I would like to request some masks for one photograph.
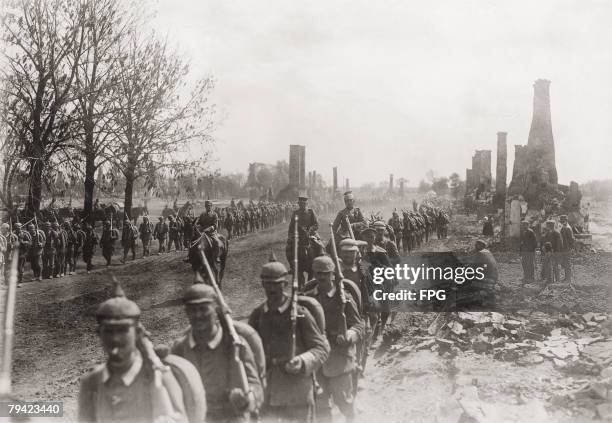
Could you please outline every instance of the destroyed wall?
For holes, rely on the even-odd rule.
[[[472,158],[472,188],[478,188],[482,191],[489,191],[491,188],[492,177],[491,172],[491,150],[476,150],[475,154]]]
[[[522,195],[528,203],[530,209],[541,209],[549,201],[562,201],[564,195],[557,190],[558,178],[555,161],[555,151],[551,120],[549,87],[550,81],[539,78],[534,84],[533,116],[527,146],[515,146],[515,159],[512,180],[508,191],[508,195]]]
[[[295,187],[302,189],[306,188],[306,184],[305,159],[305,146],[297,145],[290,145],[289,170],[289,185]]]

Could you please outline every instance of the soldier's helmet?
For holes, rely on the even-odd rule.
[[[339,246],[341,251],[359,251],[359,250],[358,246],[368,244],[363,241],[358,241],[354,240],[351,238],[345,238],[340,241]]]
[[[110,226],[111,222],[109,220],[105,220],[107,221],[104,221],[104,226]]]
[[[183,302],[185,305],[189,304],[212,303],[217,303],[217,296],[213,288],[207,284],[201,283],[195,283],[189,288],[185,292],[183,296]]]
[[[115,282],[111,298],[100,304],[96,312],[96,319],[100,325],[129,325],[138,321],[141,311],[136,303],[126,298],[125,294],[118,282]]]
[[[487,245],[485,241],[480,239],[475,241],[475,247],[477,250],[481,250],[485,248],[486,248]]]
[[[57,222],[53,222],[52,224],[52,228],[55,229],[59,229],[59,223]]]
[[[333,260],[328,256],[318,256],[313,260],[312,264],[312,268],[314,272],[330,272],[334,271],[335,267]]]
[[[17,230],[21,229],[22,225],[21,223],[17,222],[13,224],[13,228],[16,230]]]
[[[35,229],[35,225],[31,223],[27,225],[27,230],[30,231],[34,231]]]
[[[209,200],[205,200],[204,204],[205,206],[208,205],[212,206],[212,202]]]
[[[379,221],[374,222],[372,226],[373,226],[374,229],[378,230],[382,230],[386,229],[386,224],[382,221],[379,220]]]
[[[43,226],[46,228],[51,228],[51,223],[49,221],[45,221],[47,222],[44,222]]]
[[[143,216],[143,220],[144,222],[148,222],[149,220],[148,216]]]
[[[2,225],[0,227],[1,230],[4,231],[8,230],[9,229],[9,225],[6,223],[2,223]]]
[[[267,282],[282,282],[286,281],[286,277],[288,273],[287,268],[280,262],[278,262],[273,252],[270,254],[269,262],[263,265],[261,270],[260,277],[262,281]]]
[[[80,229],[80,224],[77,222],[76,221],[73,225],[74,229]]]

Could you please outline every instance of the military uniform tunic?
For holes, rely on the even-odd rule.
[[[266,396],[266,403],[271,413],[282,413],[286,420],[292,420],[299,421],[311,416],[314,405],[313,374],[328,358],[330,347],[326,337],[322,334],[310,312],[304,307],[298,305],[298,316],[296,328],[296,354],[303,360],[303,367],[300,374],[291,374],[285,371],[284,366],[289,359],[291,334],[291,302],[289,298],[285,298],[283,305],[277,309],[271,310],[266,302],[256,308],[250,316],[249,323],[259,334],[263,342],[266,359],[267,377]],[[289,419],[294,412],[293,419]]]
[[[216,337],[205,345],[197,344],[190,331],[175,343],[171,352],[188,360],[195,366],[199,373],[206,392],[207,412],[207,421],[226,421],[234,416],[233,408],[229,400],[228,394],[231,389],[241,387],[239,372],[233,357],[233,346],[231,340],[220,327]],[[259,406],[263,401],[263,390],[259,377],[253,353],[247,341],[241,338],[240,357],[245,369],[250,388]]]

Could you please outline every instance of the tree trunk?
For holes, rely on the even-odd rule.
[[[89,216],[90,218],[93,210],[94,193],[95,185],[95,176],[96,171],[95,160],[96,158],[94,153],[90,151],[87,151],[85,156],[85,168],[84,195],[84,206],[83,204],[84,212],[83,216]]]
[[[130,221],[132,218],[131,214],[133,195],[133,189],[135,180],[134,175],[134,170],[130,169],[125,173],[125,184],[124,207],[124,211]]]
[[[30,180],[30,187],[26,207],[28,218],[32,217],[40,210],[40,206],[42,194],[42,178],[43,164],[41,160],[34,159],[31,161]]]

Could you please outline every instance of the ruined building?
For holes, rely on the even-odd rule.
[[[528,203],[529,208],[541,209],[543,204],[551,199],[564,196],[557,190],[558,179],[555,161],[555,151],[551,120],[549,87],[550,81],[542,79],[537,79],[534,84],[533,115],[527,145],[516,145],[512,179],[508,191],[508,196],[522,195]]]
[[[305,161],[305,146],[297,145],[290,145],[289,162],[289,185],[294,188],[300,189],[304,189],[306,186]]]
[[[479,191],[479,192],[490,191],[492,182],[491,167],[491,150],[477,150],[472,158],[472,169],[466,169],[466,192],[470,192],[475,189]]]
[[[276,199],[279,201],[294,201],[300,190],[304,190],[307,188],[308,180],[306,179],[305,154],[305,146],[299,145],[290,145],[289,158],[289,184],[278,193]],[[309,175],[311,179],[313,177]]]

